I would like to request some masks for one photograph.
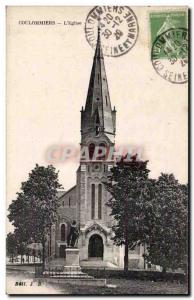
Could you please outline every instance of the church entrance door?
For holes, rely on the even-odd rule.
[[[104,248],[103,245],[103,241],[100,235],[96,234],[95,234],[91,236],[89,240],[88,253],[89,258],[92,258],[103,259],[103,252]]]
[[[59,253],[60,258],[65,258],[66,256],[66,251],[65,253],[66,246],[65,245],[61,245],[60,244]]]

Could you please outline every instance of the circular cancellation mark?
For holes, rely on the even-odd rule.
[[[185,28],[173,28],[167,30],[157,37],[153,44],[151,54],[151,58],[153,66],[157,73],[164,79],[172,83],[178,84],[182,84],[188,82],[188,30]]]
[[[97,38],[97,28],[99,27],[100,29],[101,43],[103,51],[103,54],[107,56],[118,57],[127,53],[135,44],[137,40],[139,30],[138,25],[137,18],[132,9],[127,6],[96,6],[91,10],[87,16],[85,24],[85,33],[86,39],[91,47],[95,50]]]

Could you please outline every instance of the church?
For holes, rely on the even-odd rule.
[[[92,159],[95,151],[95,147],[100,147],[97,149],[107,149],[114,147],[116,130],[116,110],[112,108],[110,98],[100,37],[100,32],[98,29],[98,35],[89,84],[85,107],[81,111],[81,150],[87,147],[89,155],[89,160],[80,160],[80,164],[77,170],[76,179],[76,185],[67,191],[59,193],[60,208],[58,208],[57,221],[52,227],[47,244],[47,261],[64,265],[65,251],[67,244],[67,239],[72,222],[75,221],[79,229],[79,238],[77,242],[77,246],[79,250],[80,264],[81,267],[112,267],[119,268],[123,267],[124,261],[124,247],[115,246],[111,238],[113,234],[111,227],[114,221],[113,217],[110,214],[110,208],[106,204],[110,196],[102,182],[106,180],[114,161],[107,158],[101,154],[99,159]],[[145,268],[144,260],[142,255],[144,252],[143,246],[139,246],[134,250],[129,252],[129,268]]]

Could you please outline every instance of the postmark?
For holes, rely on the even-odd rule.
[[[188,81],[188,46],[187,13],[186,11],[176,10],[178,11],[172,11],[154,12],[150,13],[151,46],[151,60],[154,68],[159,75],[164,79],[172,83],[178,83],[176,84],[185,83]]]
[[[151,57],[153,66],[157,73],[164,79],[172,83],[180,84],[188,82],[188,30],[184,28],[174,28],[166,31],[157,37],[153,45],[152,50]]]
[[[137,40],[139,30],[137,18],[135,14],[132,9],[127,6],[96,6],[88,13],[85,24],[85,33],[86,39],[90,46],[95,49],[97,37],[97,28],[100,27],[101,37],[101,43],[103,51],[103,54],[107,56],[118,57],[127,53],[132,49],[135,44]]]

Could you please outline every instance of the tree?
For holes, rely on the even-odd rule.
[[[136,245],[142,243],[145,237],[144,218],[144,202],[150,201],[151,182],[148,178],[149,171],[147,168],[147,162],[134,160],[127,162],[121,160],[111,170],[111,174],[108,178],[108,182],[104,184],[112,197],[109,200],[107,204],[111,209],[111,214],[116,221],[112,227],[114,234],[113,241],[117,246],[124,245],[125,249],[124,262],[124,272],[128,272],[128,255],[129,249],[134,249]]]
[[[31,208],[31,203],[30,199],[27,199],[27,198],[23,192],[18,192],[17,195],[17,199],[12,201],[12,203],[10,204],[8,209],[9,213],[8,217],[12,224],[15,228],[14,232],[16,233],[17,239],[21,240],[25,242],[27,242],[29,238],[29,227],[30,229],[29,222],[30,224],[29,212]]]
[[[16,239],[15,234],[10,232],[10,233],[7,234],[6,243],[6,245],[7,255],[10,256],[11,261],[12,263],[14,262],[14,258],[17,253],[17,243]]]
[[[168,268],[174,269],[180,267],[186,268],[187,260],[187,254],[188,246],[187,242],[188,232],[188,221],[187,217],[188,213],[188,189],[186,185],[181,185],[175,178],[173,174],[161,174],[155,184],[155,195],[151,202],[152,213],[150,215],[150,223],[149,233],[147,236],[147,246],[148,244],[146,260],[153,264],[162,266],[164,271]]]
[[[20,242],[20,244],[18,244],[18,253],[21,257],[21,264],[25,263],[24,262],[23,256],[26,254],[27,254],[27,250],[26,245],[24,242]]]
[[[33,259],[34,264],[35,263],[36,257],[36,252],[34,248],[32,251]]]
[[[59,188],[62,188],[58,181],[58,173],[52,165],[46,167],[36,164],[35,168],[30,172],[28,180],[22,183],[21,192],[17,193],[17,199],[12,202],[9,207],[9,213],[8,217],[17,230],[23,242],[29,243],[33,242],[42,244],[42,251],[43,271],[45,266],[45,245],[50,226],[56,219],[56,215],[57,209],[59,205],[57,197],[57,192]]]
[[[26,253],[27,255],[27,244],[26,237],[24,240],[22,233],[24,231],[19,231],[17,227],[14,231],[15,237],[17,244],[17,254],[21,256],[21,265],[24,262],[23,257]]]

